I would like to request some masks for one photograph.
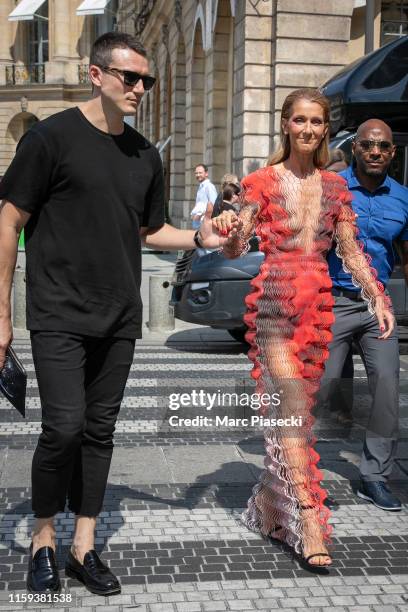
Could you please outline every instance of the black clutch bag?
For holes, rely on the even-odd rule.
[[[25,403],[27,379],[27,375],[25,369],[10,345],[6,353],[6,357],[4,365],[0,373],[0,390],[6,398],[20,413],[25,418]]]

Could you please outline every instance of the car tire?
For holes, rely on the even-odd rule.
[[[243,328],[239,328],[229,329],[227,330],[230,335],[237,341],[244,344],[248,345],[248,344],[245,339],[245,335],[247,331],[247,327],[241,327]]]

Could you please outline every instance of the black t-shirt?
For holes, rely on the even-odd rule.
[[[92,125],[78,108],[71,108],[39,122],[24,135],[19,144],[15,156],[0,185],[0,196],[32,215],[25,228],[27,268],[27,327],[32,330],[65,331],[98,337],[115,336],[130,338],[141,338],[142,306],[140,292],[141,270],[141,253],[140,226],[158,228],[164,224],[164,190],[162,164],[157,149],[136,131],[125,123],[123,135],[115,136],[103,132]]]

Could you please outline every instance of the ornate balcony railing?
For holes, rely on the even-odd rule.
[[[22,85],[34,83],[45,83],[45,69],[44,64],[35,64],[27,65],[13,64],[5,67],[6,69],[6,81],[7,85]]]
[[[81,84],[86,84],[90,83],[89,74],[88,72],[89,66],[88,64],[79,64],[78,67],[78,83]]]

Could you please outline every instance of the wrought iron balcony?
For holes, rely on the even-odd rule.
[[[34,83],[45,83],[45,69],[44,64],[35,64],[27,65],[14,64],[5,66],[6,72],[6,85],[22,85]]]
[[[81,84],[86,84],[90,83],[89,75],[88,73],[89,65],[87,64],[79,64],[78,67],[78,83]]]

